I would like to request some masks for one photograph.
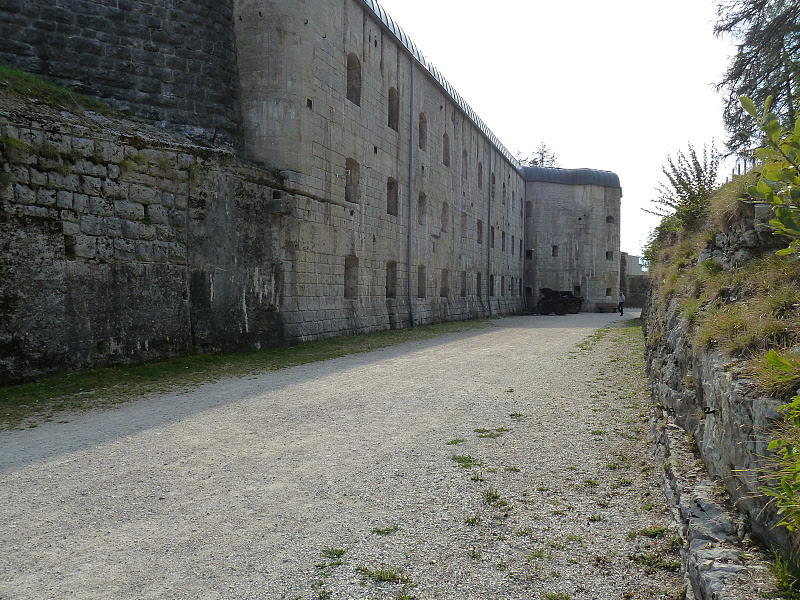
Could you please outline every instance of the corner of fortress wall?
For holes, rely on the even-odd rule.
[[[39,0],[2,5],[1,60],[83,87],[149,118],[151,123],[116,119],[101,127],[77,114],[10,110],[0,123],[0,135],[20,140],[28,150],[1,149],[13,183],[0,191],[4,278],[0,285],[0,382],[8,383],[55,371],[167,357],[191,352],[257,348],[361,332],[524,311],[539,287],[580,288],[591,302],[601,301],[608,286],[617,294],[620,263],[605,256],[619,249],[619,189],[594,185],[553,187],[525,181],[518,166],[475,115],[432,74],[361,0],[319,3],[248,1],[227,2],[218,13],[208,0],[178,10],[170,2],[129,5],[120,0],[116,9],[91,0],[67,9]],[[548,247],[571,247],[570,262],[548,263]],[[63,34],[46,42],[42,32],[63,21]],[[196,145],[203,140],[217,144],[217,150]]]

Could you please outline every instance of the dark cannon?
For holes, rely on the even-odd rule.
[[[580,311],[583,301],[583,297],[574,295],[572,291],[561,291],[560,293],[562,297],[566,300],[567,304],[567,312],[571,314],[576,314]]]
[[[583,302],[583,298],[575,295],[569,291],[557,291],[550,288],[540,288],[540,293],[541,297],[537,303],[537,310],[540,315],[548,315],[554,312],[556,315],[577,314],[580,310]]]

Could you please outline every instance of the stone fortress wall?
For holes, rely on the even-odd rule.
[[[224,3],[153,2],[38,1],[3,3],[0,60],[47,75],[75,73],[61,81],[81,80],[83,88],[149,117],[151,125],[117,119],[112,126],[6,111],[0,121],[1,135],[22,142],[3,145],[3,171],[13,174],[14,183],[1,191],[4,281],[0,285],[0,381],[10,381],[52,371],[204,351],[250,348],[447,320],[521,312],[540,287],[580,288],[589,305],[619,290],[619,180],[611,173],[587,170],[589,180],[551,188],[527,174],[479,118],[373,0],[299,1],[236,0]],[[83,48],[72,38],[97,39],[95,54],[79,50],[57,54],[37,31],[62,22],[69,21],[59,44]],[[556,244],[573,248],[558,266],[545,268],[542,254]],[[135,77],[105,59],[129,45]],[[92,37],[92,25],[107,22],[117,38]],[[166,85],[188,70],[197,76],[181,90]],[[162,61],[165,72],[147,70],[148,60]],[[156,35],[161,30],[186,33],[166,40]],[[143,85],[146,78],[164,83],[160,90]],[[170,55],[184,55],[185,62],[168,62]],[[13,28],[30,16],[30,28]],[[235,61],[228,51],[231,31]],[[197,101],[191,109],[181,99]]]
[[[233,21],[233,0],[112,0],[4,0],[0,5],[0,62],[34,73],[104,100],[121,109],[187,134],[202,142],[234,145],[241,136],[237,100],[238,82]]]
[[[391,315],[402,324],[512,312],[522,309],[523,180],[515,161],[503,147],[491,140],[401,41],[389,31],[368,5],[356,1],[326,3],[324,13],[312,8],[320,3],[252,1],[240,2],[235,11],[242,91],[245,145],[249,158],[281,170],[296,188],[314,199],[308,208],[308,216],[329,215],[328,221],[302,220],[296,224],[296,285],[328,285],[329,257],[340,271],[349,259],[358,268],[358,306]],[[265,17],[281,26],[265,30]]]

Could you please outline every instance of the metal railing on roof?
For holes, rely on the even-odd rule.
[[[520,172],[522,168],[519,162],[480,118],[477,114],[445,78],[438,69],[429,62],[401,28],[388,14],[376,0],[361,0],[364,5],[369,8],[380,22],[399,42],[429,73],[439,85],[450,97],[464,114],[470,119],[504,157]]]

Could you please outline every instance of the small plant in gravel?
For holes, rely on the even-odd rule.
[[[543,597],[544,600],[572,600],[570,595],[562,592],[546,592]]]
[[[584,485],[587,487],[593,488],[598,486],[599,485],[598,481],[597,481],[593,479],[588,479],[584,480]]]
[[[463,438],[455,438],[445,443],[447,444],[445,445],[457,445],[465,442],[466,440]]]
[[[324,600],[329,599],[333,597],[333,592],[324,589],[324,582],[320,580],[313,583],[311,585],[312,590],[316,591],[317,595],[316,598],[320,600]]]
[[[519,468],[515,466],[505,467],[505,471],[510,472],[520,472],[520,468]]]
[[[636,533],[641,536],[653,539],[665,537],[667,531],[667,527],[663,526],[658,526],[654,527],[646,527],[640,530]]]
[[[319,569],[323,569],[341,566],[346,563],[342,558],[346,552],[346,550],[341,548],[327,548],[322,551],[322,556],[330,561],[315,565]]]
[[[680,567],[680,561],[665,559],[657,554],[652,553],[650,554],[634,554],[628,555],[631,561],[644,567],[647,572],[652,573],[658,570],[661,570],[669,572],[677,572]]]
[[[480,522],[480,517],[476,516],[470,516],[470,517],[465,518],[464,523],[470,526],[477,526]]]
[[[511,412],[513,413],[509,413],[509,417],[514,420],[521,420],[525,417],[522,413],[516,412]]]
[[[454,455],[450,458],[457,463],[459,467],[464,468],[471,468],[475,467],[482,466],[482,462],[475,458],[470,455]]]
[[[472,473],[471,479],[472,481],[481,482],[485,481],[482,471],[476,471]]]
[[[597,522],[601,522],[605,519],[601,516],[596,514],[588,516],[588,521],[591,523]]]
[[[612,552],[605,554],[598,554],[594,556],[592,560],[596,565],[601,566],[609,564],[611,560],[616,554]]]
[[[477,438],[484,438],[493,439],[501,437],[504,433],[512,431],[512,429],[501,427],[494,430],[487,429],[483,428],[477,428],[473,431],[478,434]]]
[[[366,578],[379,582],[406,583],[410,583],[410,579],[400,574],[399,570],[389,567],[383,567],[376,569],[371,569],[360,565],[356,570]]]
[[[414,600],[415,596],[411,595],[407,588],[414,586],[404,585],[402,589],[397,592],[393,597],[394,600]]]
[[[566,544],[554,540],[550,540],[546,542],[547,546],[555,550],[564,550],[567,548]]]
[[[372,532],[378,535],[385,536],[394,533],[399,530],[399,526],[400,525],[396,524],[386,528],[373,528]]]
[[[531,551],[529,555],[531,559],[552,558],[544,549],[539,548]]]
[[[612,485],[612,489],[618,489],[622,487],[628,487],[632,485],[633,484],[633,480],[628,478],[623,478],[621,479],[620,479]]]
[[[496,501],[500,499],[500,496],[497,490],[493,487],[488,487],[482,494],[484,501],[488,504],[492,504]]]
[[[567,540],[579,543],[581,543],[585,540],[582,536],[574,534],[568,534],[566,537]]]

